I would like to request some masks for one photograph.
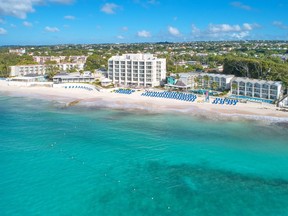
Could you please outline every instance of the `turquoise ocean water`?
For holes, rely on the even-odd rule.
[[[274,122],[248,121],[211,120],[184,115],[159,114],[123,111],[79,106],[64,108],[59,103],[18,97],[9,97],[2,95],[0,99],[0,215],[85,215],[107,216],[170,215],[176,216],[209,215],[288,215],[288,143],[287,124]]]

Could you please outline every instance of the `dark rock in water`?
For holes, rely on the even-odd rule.
[[[80,101],[81,100],[76,100],[71,102],[70,102],[66,105],[67,107],[72,106],[73,106],[77,105]]]
[[[284,122],[278,122],[274,124],[276,125],[283,128],[288,128],[288,122],[286,121]]]

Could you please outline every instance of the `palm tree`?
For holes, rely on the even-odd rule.
[[[212,82],[211,86],[213,90],[217,90],[218,87],[218,83],[216,82]]]
[[[194,90],[197,86],[197,88],[200,87],[201,81],[200,83],[200,78],[199,77],[195,77],[194,80],[195,84],[194,82]]]
[[[232,83],[231,88],[232,86],[231,91],[232,92],[234,88],[237,92],[238,86],[238,84],[236,83]]]
[[[208,75],[205,75],[203,78],[206,83],[207,81],[207,88],[209,88],[210,82],[209,84],[210,78]],[[205,86],[205,85],[204,84],[204,86]]]

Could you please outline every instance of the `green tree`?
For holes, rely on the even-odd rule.
[[[218,88],[219,87],[217,82],[213,82],[211,83],[211,87],[213,90],[217,90]]]
[[[209,90],[210,86],[210,77],[207,75],[206,74],[203,78],[206,84],[206,86],[204,83],[204,87],[208,88]]]
[[[46,70],[47,78],[50,80],[52,80],[55,75],[60,72],[60,68],[58,66],[54,65],[48,65],[46,66]]]

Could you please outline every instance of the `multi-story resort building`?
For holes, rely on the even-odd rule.
[[[25,65],[11,66],[10,69],[10,76],[23,76],[29,74],[35,74],[42,75],[46,74],[47,69],[52,66],[55,67],[56,67],[60,70],[58,71],[66,71],[70,69],[74,69],[78,71],[84,69],[84,65],[82,62],[81,64],[75,63],[67,63],[63,64],[47,65]]]
[[[168,81],[168,87],[179,87],[176,83],[180,81],[186,85],[185,88],[194,89],[210,89],[212,88],[216,90],[225,90],[230,89],[231,80],[234,78],[234,75],[214,74],[210,73],[196,72],[191,72],[189,73],[179,73],[179,79],[177,80],[174,79],[174,84],[172,80],[172,83]]]
[[[81,63],[85,64],[87,59],[87,56],[33,56],[33,60],[38,63],[40,64],[44,64],[48,61],[54,61],[58,64],[63,63],[68,63],[66,62],[72,63],[76,63],[80,64]]]
[[[215,89],[224,90],[230,89],[231,80],[234,78],[234,75],[215,74],[209,73],[200,73],[197,77],[198,79],[197,84],[198,82],[198,87],[208,89],[206,88],[211,88]]]
[[[277,81],[269,81],[253,79],[236,77],[238,78],[233,79],[231,87],[232,94],[239,96],[245,96],[257,98],[267,99],[274,100],[279,99],[281,95],[282,83]]]
[[[53,82],[56,83],[90,83],[94,81],[95,81],[95,76],[90,73],[92,72],[87,72],[89,71],[85,72],[81,75],[82,74],[75,72],[77,73],[62,73],[58,74],[53,77]]]
[[[151,54],[125,54],[121,56],[115,56],[111,57],[108,61],[108,78],[112,80],[113,84],[127,86],[135,86],[148,87],[159,86],[161,82],[166,79],[166,59],[159,58],[155,57]]]

